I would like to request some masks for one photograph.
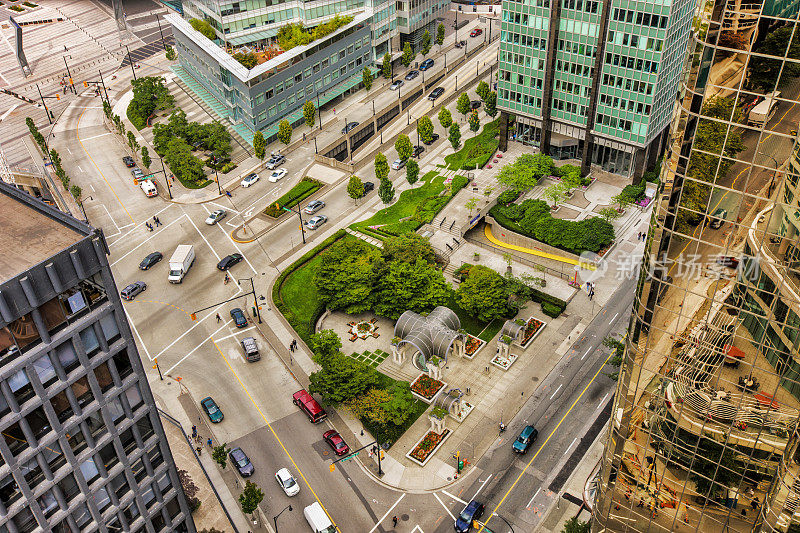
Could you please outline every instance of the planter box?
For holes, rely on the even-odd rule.
[[[462,411],[460,416],[455,416],[449,413],[450,417],[460,423],[474,410],[475,406],[468,402],[462,402]]]
[[[410,386],[412,395],[418,399],[428,404],[431,404],[441,392],[441,391],[445,389],[447,384],[444,382],[430,378],[427,374],[423,373],[412,382]],[[431,379],[441,385],[432,394],[429,399],[419,393],[415,392],[413,389],[415,384],[423,378]]]
[[[517,354],[511,354],[508,358],[497,355],[492,359],[491,364],[505,371],[509,369],[512,364],[518,359],[519,355]]]
[[[425,466],[435,453],[453,432],[446,428],[442,434],[437,434],[431,431],[427,432],[422,438],[417,441],[410,451],[405,456],[420,466]],[[426,452],[424,458],[421,460],[413,456],[412,455],[423,441],[430,436],[438,436],[440,440],[438,442],[433,448]]]
[[[528,325],[534,321],[540,323],[540,325],[536,331],[534,332],[532,336],[522,343],[518,344],[525,350],[529,344],[538,336],[547,324],[546,322],[539,320],[534,317],[530,317],[526,323],[525,330],[523,331],[527,331]]]
[[[472,360],[477,354],[487,343],[470,334],[467,334],[467,346],[465,346],[465,358]],[[473,350],[471,354],[467,353],[469,348],[469,344],[471,341],[473,344]],[[474,344],[475,342],[480,343],[476,348]]]

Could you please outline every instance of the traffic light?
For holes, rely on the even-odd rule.
[[[197,319],[196,314],[197,313],[191,313],[190,316],[191,320],[194,321]]]
[[[85,81],[83,81],[83,85],[84,87],[88,87],[88,83]]]
[[[69,81],[71,85],[74,85],[73,80],[70,76]]]
[[[57,92],[56,94],[56,99],[59,100],[60,100],[60,96]]]
[[[330,464],[329,467],[330,472],[334,472],[335,470],[335,464]]]

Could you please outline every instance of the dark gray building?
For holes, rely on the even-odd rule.
[[[0,183],[0,344],[0,506],[0,532],[155,531],[195,532],[194,526],[147,380],[106,258],[109,252],[102,232],[6,184]]]

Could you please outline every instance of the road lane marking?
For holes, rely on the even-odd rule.
[[[128,322],[137,338],[139,339],[139,343],[142,347],[149,360],[152,361],[153,359],[150,355],[149,351],[141,336],[138,331],[132,318],[125,307],[123,305],[123,310],[126,315]]]
[[[404,498],[405,494],[404,492],[399,498],[387,511],[368,533],[373,533],[381,524],[392,511],[400,502]]]
[[[120,205],[129,217],[131,221],[135,223],[135,221],[130,213],[124,205],[118,195],[93,158],[84,145],[79,134],[80,123],[85,112],[85,108],[81,113],[77,122],[75,129],[76,138],[78,139],[79,143],[97,170],[100,175],[106,183]]]
[[[525,508],[529,510],[532,503],[535,498],[539,493],[541,491],[541,487],[539,487],[527,504]]]
[[[202,234],[199,229],[191,218],[185,212],[181,206],[181,211],[183,212],[187,219],[193,226],[197,232],[203,240],[208,246],[217,259],[218,262],[221,258],[214,248],[207,240]]]
[[[238,335],[246,332],[251,330],[255,328],[255,326],[251,326],[245,329],[239,330],[235,333],[216,339],[219,341],[225,340],[232,337],[236,337]]]
[[[150,235],[142,242],[137,245],[126,253],[119,257],[113,262],[111,264],[112,267],[131,254],[141,247],[145,245],[152,239],[159,235],[163,231],[172,225],[178,223],[182,218],[188,216],[183,214],[177,218],[173,221],[166,225],[162,229],[152,232],[152,235]],[[139,226],[144,227],[144,222],[138,225]],[[117,244],[121,239],[116,240],[114,244]]]
[[[589,350],[588,348],[586,352],[581,358],[582,361],[588,354],[591,350],[591,348],[589,348]]]
[[[243,257],[245,261],[249,266],[254,274],[257,275],[258,271],[256,270],[242,250],[239,246],[237,242],[230,238],[229,234],[218,224],[215,224],[223,234],[226,238],[230,239],[233,244],[235,248]],[[210,214],[209,209],[203,204],[203,208]]]
[[[185,355],[177,362],[165,371],[166,375],[170,373],[182,362],[186,359],[193,353],[207,342],[212,339],[212,336],[232,323],[232,319],[223,324],[223,326],[219,328],[210,334],[206,339],[199,343],[190,351]]]
[[[492,512],[492,517],[497,512],[508,496],[511,493],[530,466],[547,444],[563,422],[591,385],[600,374],[605,365],[611,359],[611,353],[597,371],[593,377],[560,420],[556,426],[529,461]],[[482,532],[485,528],[485,524],[478,531],[478,533]],[[487,524],[491,518],[491,515],[486,522]]]
[[[449,497],[454,500],[459,502],[464,505],[467,505],[467,502],[451,494],[445,490],[440,491]]]
[[[111,132],[108,132],[100,134],[85,138],[82,140],[90,140],[94,139],[107,135],[111,135]],[[87,109],[89,108],[84,108],[84,110]]]
[[[616,319],[619,314],[619,312],[617,312],[614,316],[609,323],[609,324],[613,323],[615,319]]]
[[[609,393],[606,393],[606,394],[603,398],[598,405],[597,409],[600,409],[604,403],[606,399],[609,395]]]
[[[450,511],[448,508],[437,495],[436,493],[432,493],[433,495],[442,506],[450,517],[455,521],[455,517]]]
[[[559,391],[563,384],[559,384],[558,388],[556,389],[552,395],[551,394],[550,400],[552,400]]]
[[[130,301],[124,302],[125,304],[144,303],[152,303],[164,305],[171,307],[184,313],[188,316],[190,316],[190,313],[178,306],[165,302],[154,300],[141,300],[135,299]]]
[[[565,455],[567,454],[578,439],[576,436],[566,450],[565,451],[563,455]]]
[[[476,499],[481,490],[483,489],[486,484],[491,478],[494,474],[490,474],[483,482],[471,499],[472,500]]]
[[[241,379],[235,371],[227,357],[226,357],[213,338],[211,340],[221,356],[253,405],[261,416],[267,426],[291,462],[294,467],[302,478],[313,495],[333,524],[337,531],[341,532],[333,518],[319,498],[301,469],[280,439],[263,412]]]

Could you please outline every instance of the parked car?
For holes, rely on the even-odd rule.
[[[324,215],[316,215],[310,219],[305,223],[305,227],[310,230],[316,230],[320,226],[325,223],[329,219]]]
[[[240,447],[237,447],[230,450],[229,455],[231,462],[236,468],[242,477],[250,477],[254,472],[254,468],[248,457]]]
[[[247,188],[258,181],[259,180],[259,176],[255,173],[251,173],[242,180],[241,185],[242,187]]]
[[[275,473],[275,478],[279,485],[287,496],[293,496],[299,493],[300,487],[296,480],[286,468],[282,468]]]
[[[425,151],[425,148],[422,146],[416,145],[418,146],[414,146],[412,153],[412,157],[417,158],[421,155],[421,153]]]
[[[396,90],[400,88],[404,83],[404,81],[402,80],[396,80],[390,85],[389,89],[392,90]]]
[[[268,169],[272,170],[276,168],[280,164],[284,163],[286,161],[286,157],[281,154],[272,154],[270,158],[267,161],[265,165]]]
[[[344,128],[342,128],[341,132],[342,134],[346,134],[348,133],[359,125],[361,123],[353,121],[355,122],[350,122],[346,124]]]
[[[455,43],[455,48],[461,49],[467,45],[467,41],[466,40],[462,40]]]
[[[136,163],[135,162],[133,158],[129,156],[124,156],[122,159],[123,163],[129,168],[134,167]]]
[[[415,70],[411,70],[405,75],[404,79],[407,80],[412,80],[419,76],[419,71]]]
[[[258,347],[255,338],[251,337],[246,337],[241,340],[241,345],[244,351],[246,360],[249,362],[255,362],[260,360],[260,355]]]
[[[210,213],[205,222],[208,225],[213,225],[215,224],[227,216],[227,212],[221,208]]]
[[[391,167],[391,168],[395,170],[399,170],[403,168],[406,164],[406,160],[402,159],[397,159],[392,162]]]
[[[288,172],[286,168],[281,168],[273,171],[267,180],[272,183],[275,183],[284,177]]]
[[[243,328],[247,326],[247,320],[242,310],[238,308],[233,308],[230,312],[231,317],[232,317],[237,328]]]
[[[472,100],[470,103],[470,109],[472,110],[476,110],[480,108],[482,104],[483,103],[479,100]]]
[[[131,171],[132,177],[133,175],[134,180],[138,181],[144,178],[144,174],[142,170],[138,167],[134,167]]]
[[[164,258],[161,252],[156,251],[149,254],[140,262],[139,268],[142,270],[147,270],[156,264]]]
[[[514,452],[518,453],[525,454],[538,436],[538,430],[532,425],[527,425],[522,431],[518,437],[514,442],[512,446]]]
[[[330,445],[333,450],[335,454],[341,456],[349,453],[349,447],[342,438],[336,430],[329,430],[323,434],[324,440]]]
[[[234,253],[228,255],[221,259],[217,266],[220,271],[226,271],[236,264],[243,260],[243,255],[238,253]]]
[[[363,188],[364,192],[362,197],[366,196],[369,192],[373,191],[375,187],[375,183],[367,181],[368,182],[363,182]]]
[[[430,139],[428,140],[422,140],[423,144],[428,145],[430,145],[437,141],[440,137],[438,133],[433,133]]]
[[[472,527],[473,521],[478,520],[483,514],[485,510],[484,505],[476,500],[473,500],[468,503],[464,509],[459,515],[455,522],[454,526],[457,533],[468,533]]]
[[[428,99],[432,101],[434,101],[442,95],[445,91],[445,89],[441,87],[437,87],[429,94]]]
[[[320,405],[313,396],[304,389],[302,389],[293,394],[293,403],[299,407],[308,417],[312,423],[317,423],[323,420],[327,417],[327,413]]]
[[[121,298],[127,301],[133,301],[137,295],[146,290],[147,286],[145,282],[137,281],[133,283],[126,286],[120,293]]]
[[[483,30],[479,28],[476,28],[472,30],[469,35],[474,38],[475,37],[482,35],[483,31]]]
[[[435,63],[433,59],[429,58],[420,63],[419,70],[424,71],[425,71],[432,67]]]
[[[325,202],[321,200],[314,200],[307,205],[304,209],[305,214],[313,214],[325,207]]]
[[[200,405],[209,418],[212,423],[218,423],[223,420],[224,416],[220,409],[214,400],[210,397],[207,397],[200,401]]]

